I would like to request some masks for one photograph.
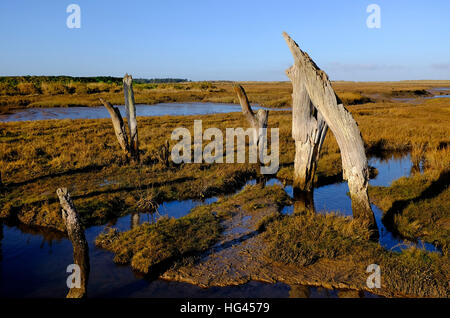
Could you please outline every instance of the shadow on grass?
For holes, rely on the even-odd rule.
[[[17,187],[25,185],[36,182],[37,181],[54,178],[56,177],[67,176],[73,175],[81,173],[89,173],[94,171],[98,171],[102,169],[108,165],[90,165],[85,167],[76,169],[70,169],[62,172],[56,173],[40,176],[34,178],[19,182],[12,182],[5,185],[5,188],[10,188]]]
[[[424,190],[421,194],[416,197],[412,199],[402,200],[395,201],[390,208],[383,217],[382,221],[388,231],[392,232],[395,235],[401,236],[396,226],[394,221],[396,215],[401,214],[406,207],[412,203],[416,203],[426,199],[430,199],[436,197],[446,189],[450,184],[450,171],[445,171],[440,174],[438,179],[432,182],[428,188]]]

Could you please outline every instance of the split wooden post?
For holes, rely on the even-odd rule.
[[[127,74],[126,74],[123,79],[125,103],[126,112],[129,130],[130,144],[130,151],[134,160],[139,163],[139,154],[138,133],[136,115],[136,109],[135,105],[134,94],[132,84],[132,76]]]
[[[67,188],[58,188],[56,192],[58,196],[62,210],[62,217],[66,226],[68,236],[73,246],[73,252],[74,264],[78,265],[80,269],[80,288],[72,287],[66,297],[69,298],[82,298],[87,296],[87,288],[90,269],[88,244],[79,217],[78,213],[72,201]]]
[[[116,136],[120,145],[122,149],[125,153],[128,156],[130,152],[128,142],[127,134],[125,126],[121,115],[119,109],[115,107],[108,102],[100,98],[100,100],[105,107],[108,111],[110,115],[112,121]]]
[[[240,84],[234,85],[234,89],[239,99],[241,105],[242,111],[246,119],[249,123],[251,127],[255,129],[254,141],[258,145],[262,140],[264,133],[262,128],[267,128],[269,111],[267,110],[259,109],[255,114],[252,109],[249,102],[248,98],[244,89]]]
[[[295,150],[294,167],[293,184],[294,192],[312,192],[314,187],[314,179],[321,148],[328,130],[328,126],[320,112],[315,108],[310,99],[304,83],[302,83],[296,67],[292,67],[285,72],[291,80],[293,86],[292,101],[292,136],[295,142]]]
[[[135,162],[139,162],[139,155],[138,132],[136,116],[136,109],[132,84],[132,76],[127,74],[126,74],[123,79],[125,106],[128,125],[128,134],[121,115],[119,109],[113,106],[108,102],[100,98],[100,100],[110,114],[117,139],[122,149],[128,158],[130,156]]]
[[[373,234],[372,239],[379,238],[378,230],[372,209],[371,208],[368,195],[368,186],[369,176],[368,165],[363,142],[360,131],[356,122],[350,113],[343,105],[339,98],[337,97],[325,72],[321,70],[307,54],[301,50],[296,42],[290,38],[287,33],[282,33],[294,58],[294,65],[288,72],[295,80],[303,84],[313,105],[322,116],[324,120],[335,136],[341,152],[343,171],[343,178],[348,181],[348,184],[352,201],[352,208],[354,217],[362,219],[368,222]]]

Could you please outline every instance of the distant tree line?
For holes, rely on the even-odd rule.
[[[152,79],[135,79],[132,81],[139,84],[150,83],[176,83],[185,82],[189,82],[191,81],[187,79],[173,78],[154,78]]]
[[[24,82],[30,82],[36,85],[38,85],[43,82],[49,82],[68,83],[72,82],[89,83],[106,83],[110,84],[114,83],[121,84],[123,79],[122,77],[101,76],[91,77],[83,77],[61,76],[0,76],[0,83],[5,83],[12,86],[15,86],[19,83]],[[133,82],[138,84],[147,83],[170,83],[189,82],[189,79],[171,78],[154,78],[152,79],[134,79]]]

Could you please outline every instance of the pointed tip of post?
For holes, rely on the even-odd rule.
[[[303,53],[300,48],[298,44],[285,32],[282,32],[283,36],[291,52],[294,57],[300,52],[301,53],[300,56]]]
[[[244,88],[238,83],[234,83],[233,86],[235,92],[237,93],[238,97],[241,96],[245,96],[246,98],[246,94]]]
[[[110,103],[102,98],[99,98],[100,102],[108,109],[108,108],[113,107]]]
[[[242,87],[239,83],[235,82],[233,84],[233,89],[234,87],[235,91],[239,90],[240,91],[244,89]]]
[[[283,32],[283,35],[290,50],[293,56],[295,61],[300,63],[301,64],[311,64],[316,70],[320,70],[320,69],[316,64],[309,56],[306,52],[302,51],[302,50],[296,41],[295,41],[285,32]],[[286,72],[290,72],[289,68]]]
[[[282,34],[286,42],[290,48],[298,47],[299,48],[298,44],[291,38],[287,32],[283,32]]]
[[[287,32],[283,32],[282,35],[285,40],[289,45],[290,42],[294,42],[294,41]]]
[[[67,192],[67,188],[65,187],[60,187],[62,188],[57,188],[57,192],[65,192],[66,193]]]
[[[240,102],[242,98],[247,105],[248,103],[248,107],[250,107],[250,104],[246,93],[244,88],[239,84],[236,83],[233,87],[234,87],[234,90],[240,100]]]
[[[126,73],[123,79],[123,82],[129,85],[131,85],[132,81],[132,76],[127,73]]]
[[[60,197],[66,197],[68,193],[68,189],[65,187],[61,187],[63,188],[57,188],[56,192],[59,198]]]

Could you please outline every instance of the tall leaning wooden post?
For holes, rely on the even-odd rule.
[[[73,246],[73,252],[74,264],[78,265],[80,269],[80,288],[72,287],[66,297],[69,298],[83,298],[87,296],[87,288],[90,269],[88,244],[85,237],[84,231],[81,224],[78,213],[74,205],[68,192],[67,188],[60,188],[56,190],[62,209],[62,217],[66,226],[68,236]]]
[[[242,111],[246,119],[251,127],[255,129],[255,134],[254,139],[256,140],[256,144],[259,145],[259,142],[262,140],[263,134],[262,128],[267,128],[269,111],[267,110],[259,109],[255,114],[252,109],[249,102],[248,98],[244,89],[241,85],[234,85],[234,89],[237,95],[241,105]]]
[[[138,133],[136,115],[136,109],[135,105],[134,94],[132,84],[132,76],[127,74],[126,74],[123,79],[124,92],[126,113],[128,122],[130,142],[130,151],[134,161],[139,163],[139,154]]]
[[[373,212],[370,205],[368,194],[368,186],[369,176],[368,165],[361,133],[355,120],[336,95],[326,73],[320,69],[308,55],[300,49],[297,43],[289,37],[288,33],[282,33],[294,58],[294,65],[290,72],[292,77],[296,77],[295,80],[303,84],[310,99],[312,104],[323,117],[324,120],[335,136],[341,152],[343,171],[343,178],[348,181],[348,184],[352,201],[353,216],[366,221],[372,231],[372,239],[378,239],[379,235]]]

